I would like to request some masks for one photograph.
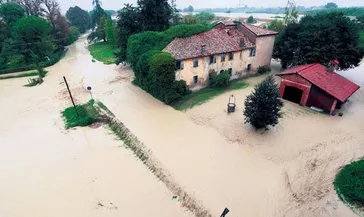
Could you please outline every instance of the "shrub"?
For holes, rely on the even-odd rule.
[[[271,69],[269,67],[265,66],[259,66],[257,72],[260,74],[264,74],[271,71]]]
[[[339,198],[344,202],[346,202],[353,206],[361,208],[364,207],[364,160],[359,160],[348,165],[341,169],[337,175],[334,181],[334,186]]]
[[[69,28],[69,33],[67,41],[67,45],[69,45],[75,42],[75,40],[76,42],[78,38],[80,34],[80,33],[78,29],[78,28],[72,26],[72,27]]]
[[[220,88],[229,86],[230,82],[231,75],[230,75],[229,71],[225,71],[227,70],[220,72],[221,73],[217,75],[216,71],[211,72],[209,78],[209,86],[215,88]]]
[[[87,104],[81,105],[76,105],[77,113],[76,112],[74,107],[72,106],[68,108],[67,108],[62,112],[61,112],[63,117],[65,121],[65,125],[66,129],[73,128],[71,127],[81,126],[81,127],[90,125],[98,120],[98,113],[94,106],[94,100],[90,100]]]
[[[269,76],[263,81],[255,87],[253,93],[248,96],[245,101],[245,108],[244,113],[245,119],[245,123],[250,123],[254,128],[258,129],[269,126],[269,125],[274,126],[278,124],[278,120],[282,115],[280,111],[283,106],[283,102],[279,97],[279,89],[272,76]]]

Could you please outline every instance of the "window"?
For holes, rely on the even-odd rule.
[[[210,59],[209,64],[217,63],[216,62],[216,57],[217,56],[214,55],[210,56]]]
[[[229,59],[230,61],[234,59],[234,53],[233,52],[229,52]]]
[[[198,83],[198,76],[196,74],[193,78],[193,83],[196,84]]]
[[[247,71],[250,71],[251,69],[251,64],[248,64],[247,69]]]
[[[198,67],[198,58],[194,58],[193,62],[193,66],[194,68]]]
[[[182,59],[181,61],[177,61],[176,65],[177,63],[176,67],[177,65],[177,69],[184,69],[184,62]]]
[[[256,48],[252,48],[251,50],[250,48],[250,56],[255,56],[256,54]]]
[[[221,56],[221,62],[224,62],[226,57],[226,53],[222,53]]]
[[[228,71],[229,75],[232,76],[232,68],[229,68]]]

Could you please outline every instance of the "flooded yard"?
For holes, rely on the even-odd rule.
[[[226,206],[231,212],[226,216],[297,216],[348,217],[356,215],[340,202],[332,186],[333,179],[338,169],[353,160],[363,156],[364,150],[364,123],[362,119],[364,112],[364,92],[360,89],[343,108],[344,117],[331,117],[288,102],[284,105],[284,116],[277,127],[265,132],[258,132],[245,125],[242,111],[244,99],[263,77],[248,79],[249,87],[223,94],[186,112],[181,112],[163,104],[139,88],[131,84],[132,74],[131,69],[93,62],[85,46],[85,36],[70,47],[67,55],[61,62],[50,68],[44,84],[31,88],[22,87],[27,79],[0,80],[0,114],[2,122],[0,128],[0,216],[24,217],[29,215],[41,217],[56,216],[192,216],[173,196],[163,184],[108,131],[101,127],[96,129],[82,128],[66,131],[59,112],[70,105],[62,76],[66,76],[77,103],[85,103],[91,98],[85,87],[92,86],[93,96],[103,102],[151,151],[177,183],[197,199],[199,203],[211,212],[212,216],[219,216]],[[235,113],[227,115],[226,106],[230,94],[234,94],[237,100],[237,109]],[[363,73],[362,67],[343,74],[362,85],[351,73]]]

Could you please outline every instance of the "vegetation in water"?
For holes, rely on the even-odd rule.
[[[335,179],[333,183],[338,196],[342,201],[350,206],[354,209],[363,210],[364,206],[364,161],[363,159],[351,163],[340,170]]]
[[[67,108],[63,111],[61,113],[64,119],[65,123],[65,128],[67,129],[79,126],[83,127],[86,126],[90,125],[93,123],[97,122],[99,118],[99,113],[95,107],[94,102],[95,104],[94,100],[90,100],[88,103],[80,105],[76,105],[76,109],[72,106]]]
[[[273,76],[269,76],[255,87],[253,93],[247,96],[244,104],[245,106],[244,113],[245,119],[245,123],[251,124],[254,128],[258,129],[265,128],[269,126],[274,126],[278,124],[278,119],[282,117],[281,108],[283,107],[283,103],[279,95],[279,88],[275,82]]]
[[[108,43],[100,42],[90,45],[88,48],[93,58],[105,64],[112,64],[116,63],[116,58],[117,58],[115,54],[118,50],[118,49],[113,47]]]

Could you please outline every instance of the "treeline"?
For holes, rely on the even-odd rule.
[[[331,12],[337,13],[341,13],[345,15],[346,16],[363,16],[364,14],[364,7],[350,7],[348,8],[328,8],[316,10],[311,10],[304,13],[307,15],[315,15],[321,13],[333,13]]]
[[[65,46],[74,42],[80,34],[78,28],[80,25],[75,24],[76,27],[72,27],[65,16],[61,14],[59,5],[56,0],[20,0],[16,1],[9,1],[0,4],[0,74],[26,70],[42,67],[56,63],[63,55]],[[82,31],[84,31],[90,26],[88,23]]]
[[[211,26],[207,24],[215,16],[210,13],[204,13],[197,15],[192,15],[195,21],[189,22],[182,18],[174,6],[169,4],[167,0],[139,0],[136,6],[127,3],[122,9],[118,11],[118,20],[116,25],[117,35],[117,44],[120,50],[118,54],[118,62],[129,62],[135,73],[135,79],[134,83],[165,103],[170,104],[176,101],[188,93],[185,81],[175,81],[176,64],[176,60],[168,53],[162,51],[171,41],[178,37],[180,38],[187,37],[209,30]]]

